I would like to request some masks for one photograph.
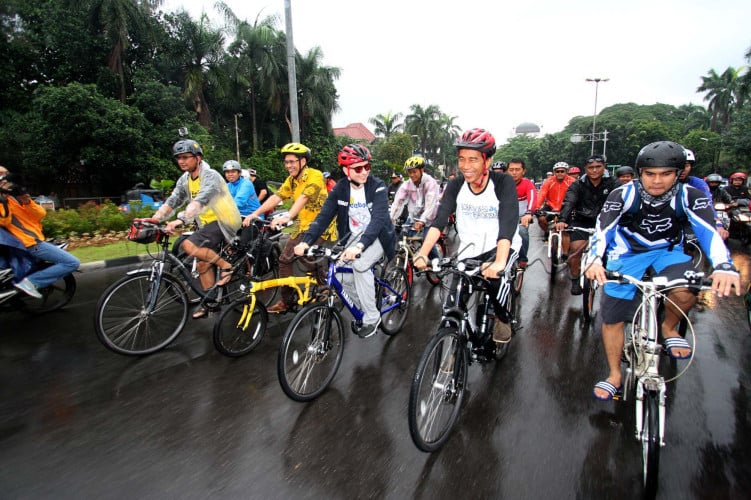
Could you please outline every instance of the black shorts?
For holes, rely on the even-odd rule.
[[[206,247],[217,251],[224,240],[224,235],[217,221],[214,221],[200,228],[187,238],[187,241],[190,241],[198,247]]]

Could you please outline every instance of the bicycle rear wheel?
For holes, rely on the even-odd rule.
[[[385,287],[381,287],[380,308],[388,307],[400,300],[400,305],[381,315],[381,330],[387,335],[395,335],[401,330],[407,318],[411,301],[411,289],[406,272],[402,269],[394,267],[388,270],[386,276],[385,280],[393,289],[395,293],[393,293]]]
[[[95,329],[98,339],[109,349],[120,354],[131,355],[142,355],[156,352],[171,343],[180,333],[186,324],[188,311],[188,298],[184,285],[173,276],[165,273],[161,275],[158,285],[150,270],[144,270],[125,276],[108,287],[98,301],[95,316]]]
[[[444,241],[441,239],[435,244],[434,249],[438,255],[436,256],[440,259],[444,258],[448,254],[447,248]],[[438,285],[441,281],[441,276],[431,271],[426,271],[426,278],[431,285]]]
[[[643,473],[643,478],[646,498],[654,498],[657,492],[658,482],[660,451],[659,406],[659,393],[653,390],[645,391],[645,399],[643,403],[643,427],[641,439],[642,443]]]
[[[289,325],[283,337],[278,356],[277,373],[280,384],[286,395],[294,400],[303,402],[315,399],[326,389],[333,379],[341,362],[344,345],[344,327],[341,317],[335,308],[319,302],[304,307],[295,317]]]
[[[441,448],[449,438],[450,434],[458,419],[466,388],[467,372],[467,354],[459,331],[454,327],[445,327],[440,329],[430,341],[422,354],[412,381],[408,411],[408,418],[411,437],[416,446],[422,451],[432,452]]]
[[[267,325],[268,319],[266,309],[258,303],[253,310],[249,320],[246,315],[251,312],[247,298],[236,302],[223,309],[213,328],[213,341],[216,348],[220,353],[230,357],[239,357],[251,352],[261,341]]]

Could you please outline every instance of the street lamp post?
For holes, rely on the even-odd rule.
[[[236,139],[236,155],[238,163],[240,163],[239,141],[238,116],[239,117],[241,118],[243,115],[240,113],[235,113],[234,116],[235,131]]]
[[[596,121],[597,109],[598,91],[599,83],[609,81],[609,78],[601,78],[587,78],[586,81],[589,82],[595,82],[595,91],[594,112],[593,117],[592,138],[596,137]],[[594,139],[591,146],[591,155],[595,154],[594,153]]]

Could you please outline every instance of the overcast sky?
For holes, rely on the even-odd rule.
[[[302,54],[317,45],[324,53],[322,65],[340,67],[342,74],[336,83],[341,110],[333,116],[334,128],[360,121],[372,129],[368,118],[391,111],[408,114],[411,104],[438,105],[443,112],[454,117],[461,128],[484,127],[504,143],[518,123],[532,121],[548,133],[560,131],[573,116],[593,115],[596,87],[585,78],[610,78],[599,86],[597,110],[618,103],[706,104],[695,91],[711,67],[720,73],[729,66],[739,67],[746,64],[744,55],[751,45],[748,21],[751,17],[751,0],[640,0],[622,1],[598,0],[540,0],[531,2],[432,0],[291,0],[294,44]],[[279,15],[279,29],[284,30],[284,0],[225,0],[239,18],[253,22],[257,15]],[[196,20],[204,10],[218,27],[222,20],[209,0],[166,0],[162,8],[170,12],[183,7]]]

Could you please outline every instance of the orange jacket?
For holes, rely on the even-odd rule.
[[[4,227],[12,234],[22,242],[25,247],[30,247],[45,239],[43,234],[41,220],[46,216],[46,210],[38,204],[32,199],[28,205],[22,205],[14,198],[9,196],[6,201],[0,207],[0,226]]]
[[[566,191],[570,185],[574,182],[574,178],[567,175],[561,182],[558,182],[555,176],[546,179],[541,186],[536,209],[539,210],[545,204],[555,211],[560,211],[562,206]]]

